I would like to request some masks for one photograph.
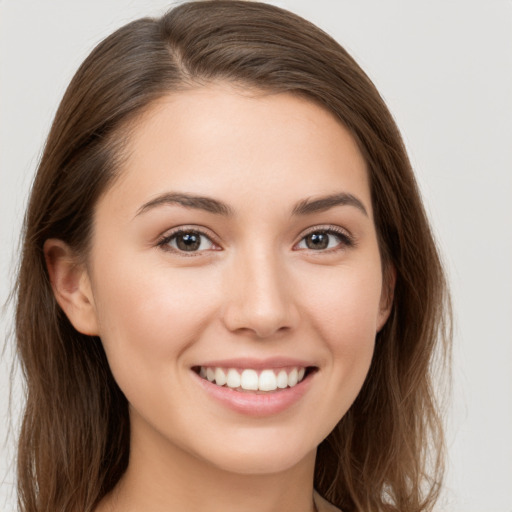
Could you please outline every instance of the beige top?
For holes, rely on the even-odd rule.
[[[314,503],[317,510],[317,512],[342,512],[338,508],[333,505],[326,500],[315,490],[313,496]]]

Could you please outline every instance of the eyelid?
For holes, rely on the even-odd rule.
[[[198,256],[210,251],[217,251],[222,249],[216,239],[217,237],[208,230],[203,227],[192,225],[182,225],[167,231],[158,238],[156,245],[167,251],[172,252],[187,257]],[[171,239],[172,239],[177,235],[181,233],[189,233],[191,232],[196,233],[207,238],[216,248],[212,249],[186,252],[178,250],[168,245]]]
[[[166,250],[188,257],[201,255],[210,251],[218,251],[223,250],[215,235],[208,229],[194,225],[183,225],[171,229],[160,236],[157,241],[156,245]],[[294,244],[294,248],[310,234],[318,232],[323,232],[336,235],[341,239],[339,246],[333,248],[321,250],[307,249],[297,249],[300,250],[307,250],[313,253],[330,253],[355,246],[356,242],[352,234],[346,229],[336,225],[317,225],[309,228],[303,233],[297,243]],[[209,239],[216,248],[212,249],[188,252],[178,250],[169,246],[169,241],[177,235],[181,233],[187,233],[192,232],[197,233]]]
[[[339,246],[329,249],[320,250],[308,249],[297,249],[300,250],[307,250],[318,254],[335,252],[341,250],[353,247],[356,245],[356,241],[351,233],[346,229],[336,225],[318,225],[307,229],[306,231],[302,233],[300,239],[294,246],[295,247],[305,239],[309,235],[318,232],[322,232],[337,235],[341,240]]]

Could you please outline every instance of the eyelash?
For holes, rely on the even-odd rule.
[[[178,236],[186,234],[194,234],[202,236],[207,238],[214,245],[216,245],[214,241],[212,240],[212,236],[200,229],[196,228],[185,228],[181,227],[172,232],[165,235],[157,242],[157,246],[161,247],[162,249],[170,252],[177,253],[183,256],[188,257],[192,257],[200,255],[204,251],[193,251],[189,252],[170,247],[170,242]]]
[[[300,243],[304,240],[309,236],[316,233],[320,233],[324,234],[333,235],[339,239],[339,243],[336,247],[324,250],[320,250],[308,249],[313,252],[324,253],[334,253],[344,249],[351,248],[355,246],[355,241],[351,235],[344,230],[340,228],[333,226],[326,226],[328,227],[318,226],[320,227],[315,227],[310,230],[303,235],[299,243]]]
[[[345,231],[334,226],[323,227],[323,225],[312,229],[303,235],[299,242],[300,243],[312,234],[319,233],[333,235],[338,238],[340,242],[336,247],[324,250],[306,249],[299,250],[309,250],[314,253],[334,253],[344,249],[355,247],[355,241],[352,236]],[[169,246],[170,242],[180,235],[193,234],[205,237],[214,245],[216,244],[211,235],[200,229],[196,228],[185,228],[181,227],[163,236],[157,243],[158,246],[167,251],[177,253],[186,257],[192,257],[200,255],[205,250],[188,252],[175,248]]]

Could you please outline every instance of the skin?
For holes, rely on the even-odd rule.
[[[77,265],[74,253],[59,240],[48,240],[44,248],[56,298],[78,331],[101,336],[113,374],[129,401],[132,432],[129,468],[116,489],[100,505],[98,510],[205,511],[313,511],[312,490],[316,449],[352,404],[366,378],[374,348],[375,336],[388,317],[391,302],[385,293],[365,162],[349,132],[329,112],[308,100],[287,94],[271,95],[237,90],[223,83],[169,95],[151,106],[135,125],[120,177],[97,203],[91,248],[86,265]],[[301,400],[278,414],[255,418],[236,412],[211,399],[198,383],[191,367],[201,362],[236,357],[266,358],[277,356],[301,358],[318,368]],[[162,203],[141,211],[141,207],[170,191],[211,197],[230,206],[231,217],[175,204]],[[205,230],[200,249],[191,255],[158,242],[176,226]],[[291,214],[296,203],[335,193],[352,194],[366,210],[349,203],[302,215]],[[334,226],[350,237],[350,242],[331,234],[328,249],[308,248],[305,236]]]

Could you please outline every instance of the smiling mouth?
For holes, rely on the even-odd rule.
[[[316,371],[317,367],[293,367],[257,370],[249,368],[243,369],[233,368],[211,367],[197,366],[192,368],[200,377],[220,387],[225,387],[239,392],[264,393],[278,392],[285,389],[294,387],[305,379],[312,373]]]

